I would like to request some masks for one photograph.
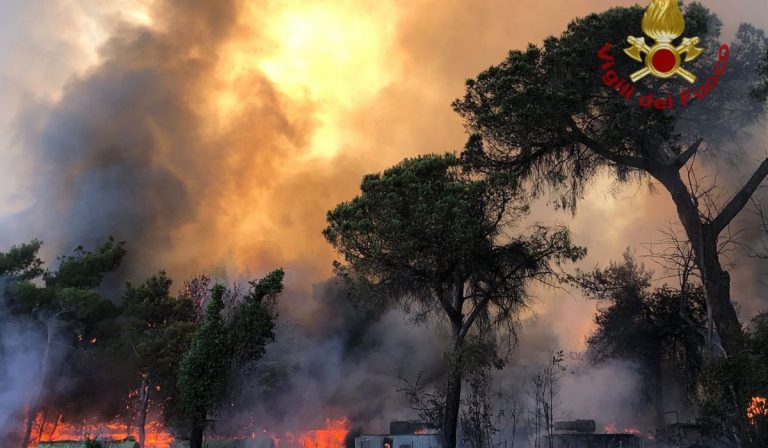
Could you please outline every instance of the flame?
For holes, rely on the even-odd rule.
[[[87,438],[103,440],[126,440],[130,435],[138,440],[137,427],[133,427],[129,435],[126,423],[114,422],[84,421],[80,423],[64,422],[60,416],[55,422],[43,421],[42,413],[37,415],[34,423],[31,440],[33,446],[40,442],[84,440]],[[169,448],[174,438],[159,421],[152,421],[145,423],[145,448]]]
[[[668,43],[682,35],[685,29],[685,21],[678,5],[678,0],[653,0],[652,4],[649,6],[644,15],[642,23],[642,28],[644,33],[658,42],[664,42]]]
[[[40,442],[67,441],[85,440],[87,438],[102,440],[122,441],[131,436],[138,441],[137,430],[135,426],[128,432],[127,424],[120,422],[101,422],[94,420],[87,420],[80,423],[64,422],[61,416],[55,422],[43,421],[42,413],[37,416],[34,423],[31,441],[33,446]],[[344,448],[344,441],[348,433],[350,425],[347,417],[338,419],[326,419],[324,428],[311,430],[303,432],[287,432],[279,435],[263,429],[258,432],[250,432],[250,439],[264,438],[271,439],[275,448]],[[145,426],[145,448],[169,448],[175,439],[158,420],[149,420]]]
[[[757,396],[753,397],[747,409],[746,415],[751,424],[756,425],[757,423],[757,418],[761,416],[768,416],[768,399],[761,397]]]
[[[604,433],[609,434],[632,434],[637,436],[641,435],[642,431],[635,427],[630,426],[625,428],[622,430],[618,429],[618,428],[614,422],[612,422],[604,427]]]
[[[340,419],[326,419],[326,427],[322,429],[312,430],[296,434],[292,433],[286,433],[282,438],[272,437],[276,448],[344,448],[344,440],[349,430],[349,421],[346,417]]]
[[[251,76],[256,73],[264,74],[283,95],[299,104],[311,105],[316,126],[305,154],[310,159],[319,157],[332,158],[349,138],[343,119],[363,101],[371,99],[392,82],[394,71],[390,48],[394,43],[396,14],[395,8],[384,2],[363,5],[355,2],[312,2],[305,0],[284,0],[245,8],[243,27],[246,31],[227,45],[218,68],[219,88],[215,90],[215,103],[218,109],[219,128],[224,127],[240,112]],[[270,43],[265,47],[264,38]]]

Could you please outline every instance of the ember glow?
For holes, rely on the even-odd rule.
[[[90,420],[76,423],[70,422],[63,422],[61,416],[55,421],[44,421],[41,413],[35,420],[32,441],[33,445],[42,442],[83,440],[87,438],[102,440],[124,440],[131,436],[138,440],[136,427],[131,428],[130,432],[125,423]],[[326,419],[326,427],[300,432],[287,432],[279,434],[264,429],[259,433],[251,433],[249,437],[254,440],[264,436],[271,439],[275,448],[343,448],[345,438],[349,430],[350,425],[347,417],[338,419]],[[146,437],[145,448],[169,448],[175,439],[164,427],[159,421],[149,421],[146,425]],[[239,439],[248,437],[238,437],[234,435],[231,439]]]
[[[345,418],[321,419],[350,414],[356,428],[380,428],[399,408],[397,387],[402,368],[391,360],[408,359],[408,368],[437,372],[443,355],[411,347],[434,346],[430,327],[407,328],[398,314],[386,314],[367,329],[364,354],[345,346],[357,323],[343,323],[335,303],[312,295],[313,286],[332,275],[333,249],[322,239],[326,211],[357,193],[361,176],[423,152],[460,151],[467,139],[460,119],[451,111],[450,102],[463,92],[464,81],[514,49],[558,32],[575,17],[611,6],[634,4],[630,0],[567,2],[458,2],[343,0],[212,0],[197,2],[162,0],[117,0],[102,2],[59,0],[16,0],[2,10],[0,43],[6,62],[0,71],[5,99],[0,107],[0,152],[0,252],[12,243],[43,237],[47,258],[110,234],[130,244],[124,274],[134,282],[165,268],[180,286],[185,278],[214,270],[229,279],[286,265],[290,299],[280,303],[288,327],[269,361],[287,365],[295,373],[275,415],[258,399],[249,398],[219,437],[269,438],[276,448],[341,448],[352,424]],[[625,248],[653,241],[675,211],[667,199],[639,191],[633,199],[606,197],[610,179],[596,179],[571,225],[575,240],[588,242],[591,253],[584,266],[614,259]],[[560,306],[560,290],[545,291],[535,309],[542,318],[526,329],[520,359],[534,359],[522,350],[550,345],[582,353],[584,337],[592,331],[593,304],[579,299],[569,307]],[[4,346],[21,347],[9,372],[0,371],[0,426],[20,430],[29,393],[44,383],[33,343],[4,342],[0,333],[0,368]],[[49,414],[35,416],[32,442],[139,437],[135,423],[56,416],[53,397],[41,397]],[[146,424],[146,448],[168,448],[175,438],[159,416]],[[605,383],[583,381],[562,402],[578,408],[605,389]],[[732,25],[739,10],[759,19],[768,15],[755,12],[766,0],[743,0],[738,7],[720,8]],[[616,419],[605,432],[641,434],[603,404],[596,420]],[[622,375],[609,375],[614,389],[631,396],[633,372],[619,367]],[[180,293],[204,298],[211,280],[203,275]],[[768,414],[766,398],[754,397],[746,413],[750,420]],[[64,389],[80,379],[63,375],[55,365],[51,387]],[[80,336],[83,345],[95,350],[108,344],[107,337]],[[547,210],[534,218],[545,222],[552,216]],[[204,302],[196,302],[198,316],[203,315]],[[77,409],[78,415],[97,413],[91,409]],[[250,418],[256,422],[244,429],[241,422]]]
[[[631,434],[639,436],[642,432],[637,428],[630,426],[623,429],[624,430],[620,429],[616,426],[615,422],[611,422],[610,424],[606,425],[603,429],[604,433],[609,434]]]
[[[129,432],[127,424],[120,422],[107,422],[90,419],[78,422],[65,422],[60,415],[56,421],[44,420],[43,414],[39,414],[35,420],[32,433],[32,446],[39,442],[85,440],[86,438],[104,440],[123,440],[131,436],[137,439],[137,431],[134,426]],[[145,448],[169,448],[174,438],[159,421],[148,421],[145,426],[146,431]]]
[[[752,425],[757,425],[757,418],[763,416],[768,416],[768,399],[764,397],[755,396],[757,397],[753,397],[747,409],[746,415]]]
[[[273,439],[276,448],[343,448],[344,444],[344,440],[349,430],[349,420],[345,418],[335,420],[327,419],[325,428],[298,433],[285,433],[282,437]]]

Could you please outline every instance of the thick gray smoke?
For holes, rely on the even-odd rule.
[[[231,401],[234,407],[224,411],[215,431],[223,434],[257,433],[264,429],[277,434],[303,429],[323,428],[327,419],[349,418],[352,429],[373,433],[386,433],[390,421],[418,419],[401,389],[421,375],[422,384],[429,390],[443,383],[449,337],[444,328],[435,323],[417,324],[399,310],[363,311],[350,304],[343,288],[334,280],[316,286],[310,294],[290,290],[279,300],[280,316],[276,342],[269,346],[265,358],[252,370],[246,372],[232,391]],[[596,419],[600,430],[606,427],[651,429],[642,418],[639,374],[635,366],[619,362],[598,367],[590,367],[579,354],[569,353],[564,364],[568,369],[559,382],[560,396],[556,410],[556,419]],[[503,404],[497,394],[513,398],[524,406],[530,406],[531,378],[549,359],[551,353],[560,349],[563,342],[555,331],[551,315],[540,315],[526,321],[520,328],[519,338],[503,369],[492,371],[493,384],[490,401],[496,409]],[[525,413],[519,422],[517,437],[524,435]],[[510,437],[511,429],[507,428],[499,437]]]
[[[243,32],[237,19],[243,4],[233,0],[190,2],[158,1],[152,26],[118,25],[101,51],[99,64],[69,81],[60,98],[27,100],[15,118],[17,145],[24,150],[12,158],[30,164],[32,206],[11,216],[0,216],[0,243],[7,248],[5,238],[45,238],[49,257],[80,243],[89,246],[112,234],[128,243],[127,277],[134,279],[166,267],[176,279],[229,262],[232,249],[248,255],[238,263],[258,271],[303,258],[287,268],[294,288],[283,296],[277,339],[258,368],[240,378],[238,407],[231,421],[217,425],[224,434],[244,427],[289,430],[323,427],[325,418],[350,417],[352,424],[374,432],[385,431],[389,420],[414,417],[399,389],[421,371],[429,386],[442,381],[445,341],[440,327],[414,325],[396,309],[375,316],[352,310],[337,286],[327,283],[305,292],[317,264],[328,267],[328,249],[320,237],[324,211],[355,193],[360,177],[412,152],[461,147],[464,136],[447,103],[460,93],[463,79],[500,60],[510,47],[520,48],[533,37],[560,32],[577,8],[581,14],[615,5],[614,1],[570,3],[570,7],[552,7],[514,2],[466,6],[467,2],[447,2],[439,8],[417,2],[402,13],[399,47],[410,65],[405,76],[374,104],[362,105],[359,116],[349,120],[366,132],[365,149],[285,180],[283,169],[304,154],[304,145],[316,121],[313,104],[290,104],[265,77],[255,71],[237,90],[240,109],[223,131],[206,132],[219,125],[208,94],[219,88],[217,71],[232,38]],[[674,215],[666,197],[630,193],[615,200],[602,191],[593,195],[572,223],[576,241],[591,248],[590,264],[620,257],[626,246],[652,241],[663,224]],[[524,397],[529,376],[553,349],[581,347],[595,307],[573,299],[562,307],[562,297],[546,292],[540,318],[521,327],[521,339],[505,370],[495,373],[496,383],[508,391]],[[576,371],[562,380],[562,418],[596,418],[599,425],[628,425],[638,383],[632,366],[615,365],[589,370],[572,363]],[[43,341],[32,327],[0,315],[0,429],[18,428],[20,413],[38,381]],[[761,268],[756,262],[752,269],[735,270],[746,315],[761,310],[764,291],[753,288]],[[748,160],[739,164],[727,186],[737,185],[764,153],[765,128],[755,128],[754,139],[742,143],[750,150]],[[245,220],[256,208],[265,224]],[[753,0],[749,9],[765,8],[765,1]],[[739,8],[728,6],[730,20]]]
[[[142,276],[162,267],[185,275],[226,261],[232,245],[249,243],[231,240],[229,229],[216,227],[221,217],[239,214],[224,203],[237,195],[246,195],[252,183],[269,185],[274,166],[289,146],[303,137],[283,112],[279,96],[265,78],[257,73],[250,76],[239,103],[242,112],[225,125],[230,131],[213,132],[219,125],[215,106],[219,64],[230,39],[237,35],[239,5],[235,0],[190,2],[157,2],[154,26],[118,25],[100,51],[100,64],[93,70],[69,82],[58,102],[26,102],[16,118],[19,143],[33,159],[34,175],[31,184],[33,202],[29,207],[3,222],[19,238],[47,237],[46,253],[51,256],[79,244],[91,247],[110,235],[129,243],[128,273]],[[270,262],[253,250],[257,268]],[[191,239],[178,239],[192,227]],[[224,225],[235,226],[244,224],[236,219]],[[235,202],[239,207],[255,205]],[[224,235],[214,242],[212,235]]]
[[[412,382],[420,374],[430,386],[442,377],[446,340],[434,326],[413,324],[409,318],[398,310],[367,312],[355,309],[349,302],[346,294],[334,280],[316,286],[310,295],[289,291],[280,298],[280,313],[276,341],[269,346],[265,358],[259,362],[255,370],[247,373],[240,384],[233,389],[238,408],[230,422],[220,425],[226,431],[235,431],[245,427],[275,431],[289,431],[324,427],[327,419],[348,418],[352,425],[376,432],[386,432],[390,420],[415,418],[400,390],[405,386],[404,379]]]
[[[7,310],[4,292],[4,282],[0,278],[0,442],[8,441],[19,429],[23,423],[23,411],[34,391],[39,386],[42,356],[45,341],[39,331],[31,323],[11,317]]]

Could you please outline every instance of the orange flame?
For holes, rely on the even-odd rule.
[[[638,436],[642,433],[639,429],[631,426],[626,428],[622,430],[619,429],[614,422],[612,422],[604,427],[604,433],[609,434],[632,434]]]
[[[753,397],[747,409],[746,415],[749,420],[751,424],[756,425],[758,416],[768,416],[768,399],[761,397],[757,396]]]
[[[326,419],[326,427],[322,429],[312,430],[296,434],[292,433],[286,433],[280,438],[273,436],[273,440],[275,444],[275,448],[344,448],[344,440],[349,430],[349,421],[346,417],[340,419]]]
[[[107,422],[85,421],[78,423],[63,422],[61,416],[54,422],[48,421],[44,422],[42,414],[38,414],[35,420],[32,433],[32,447],[41,442],[64,441],[83,440],[87,438],[94,438],[102,440],[124,440],[130,436],[137,437],[137,430],[134,426],[129,435],[126,423],[114,422]],[[174,439],[159,421],[148,421],[145,426],[145,448],[169,448]]]
[[[130,435],[126,424],[117,422],[99,422],[93,421],[76,424],[61,421],[61,416],[56,422],[44,421],[41,413],[35,419],[32,442],[34,447],[38,442],[83,440],[87,438],[95,438],[101,440],[124,440],[130,436],[137,438],[137,430],[133,426]],[[326,428],[294,433],[290,432],[279,435],[264,430],[250,433],[250,438],[268,437],[272,440],[275,448],[343,448],[345,438],[349,430],[349,421],[346,417],[338,419],[326,419]],[[174,441],[174,437],[157,421],[148,421],[145,427],[146,431],[145,448],[169,448]]]

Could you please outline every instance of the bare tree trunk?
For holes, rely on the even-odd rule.
[[[741,209],[768,172],[768,161],[764,161],[749,181],[714,219],[708,217],[703,219],[700,215],[697,200],[686,187],[680,176],[679,170],[667,169],[656,170],[652,175],[663,184],[670,194],[676,206],[679,217],[693,250],[697,267],[700,272],[707,306],[708,320],[711,327],[707,339],[707,349],[710,354],[725,356],[736,351],[738,338],[742,328],[730,296],[730,275],[722,267],[719,257],[718,240],[720,234]],[[731,384],[733,391],[732,412],[742,412],[736,400],[735,385]],[[741,446],[735,426],[732,430],[737,447]]]
[[[462,375],[461,336],[461,321],[453,324],[453,347],[449,363],[449,374],[447,387],[445,408],[443,416],[442,432],[443,448],[456,448],[458,420],[461,400]]]
[[[36,439],[39,441],[41,439],[47,417],[47,413],[45,409],[44,409],[42,413],[42,417],[41,422],[38,428],[38,433]]]
[[[664,425],[664,403],[663,380],[661,360],[658,358],[653,361],[653,365],[651,366],[652,372],[652,377],[654,392],[654,407],[656,415],[656,426],[659,431]]]
[[[41,379],[34,393],[30,403],[23,440],[20,448],[28,448],[30,441],[32,428],[36,417],[40,410],[42,404],[41,400],[47,380],[49,365],[49,359],[54,337],[56,322],[56,318],[52,317],[46,325],[47,333],[47,341],[43,356],[41,368]]]
[[[190,440],[190,448],[203,448],[203,439],[205,424],[205,419],[198,417],[193,417],[192,424],[192,428]]]
[[[50,439],[54,437],[56,430],[57,430],[63,416],[62,412],[60,411],[59,410],[58,415],[58,416],[49,434],[48,438]]]
[[[718,244],[718,238],[722,229],[714,226],[714,222],[702,222],[698,206],[694,198],[680,177],[679,171],[670,168],[654,172],[653,176],[662,183],[669,192],[677,209],[678,215],[694,252],[697,265],[700,271],[710,320],[714,325],[715,337],[710,340],[710,349],[714,348],[711,344],[716,342],[726,354],[731,350],[735,349],[734,345],[741,327],[737,314],[730,297],[730,276],[722,267],[719,257]]]
[[[145,439],[146,433],[145,428],[147,413],[150,389],[149,378],[149,374],[143,374],[140,392],[140,406],[137,424],[138,429],[139,443],[140,447],[144,448],[145,444]]]

